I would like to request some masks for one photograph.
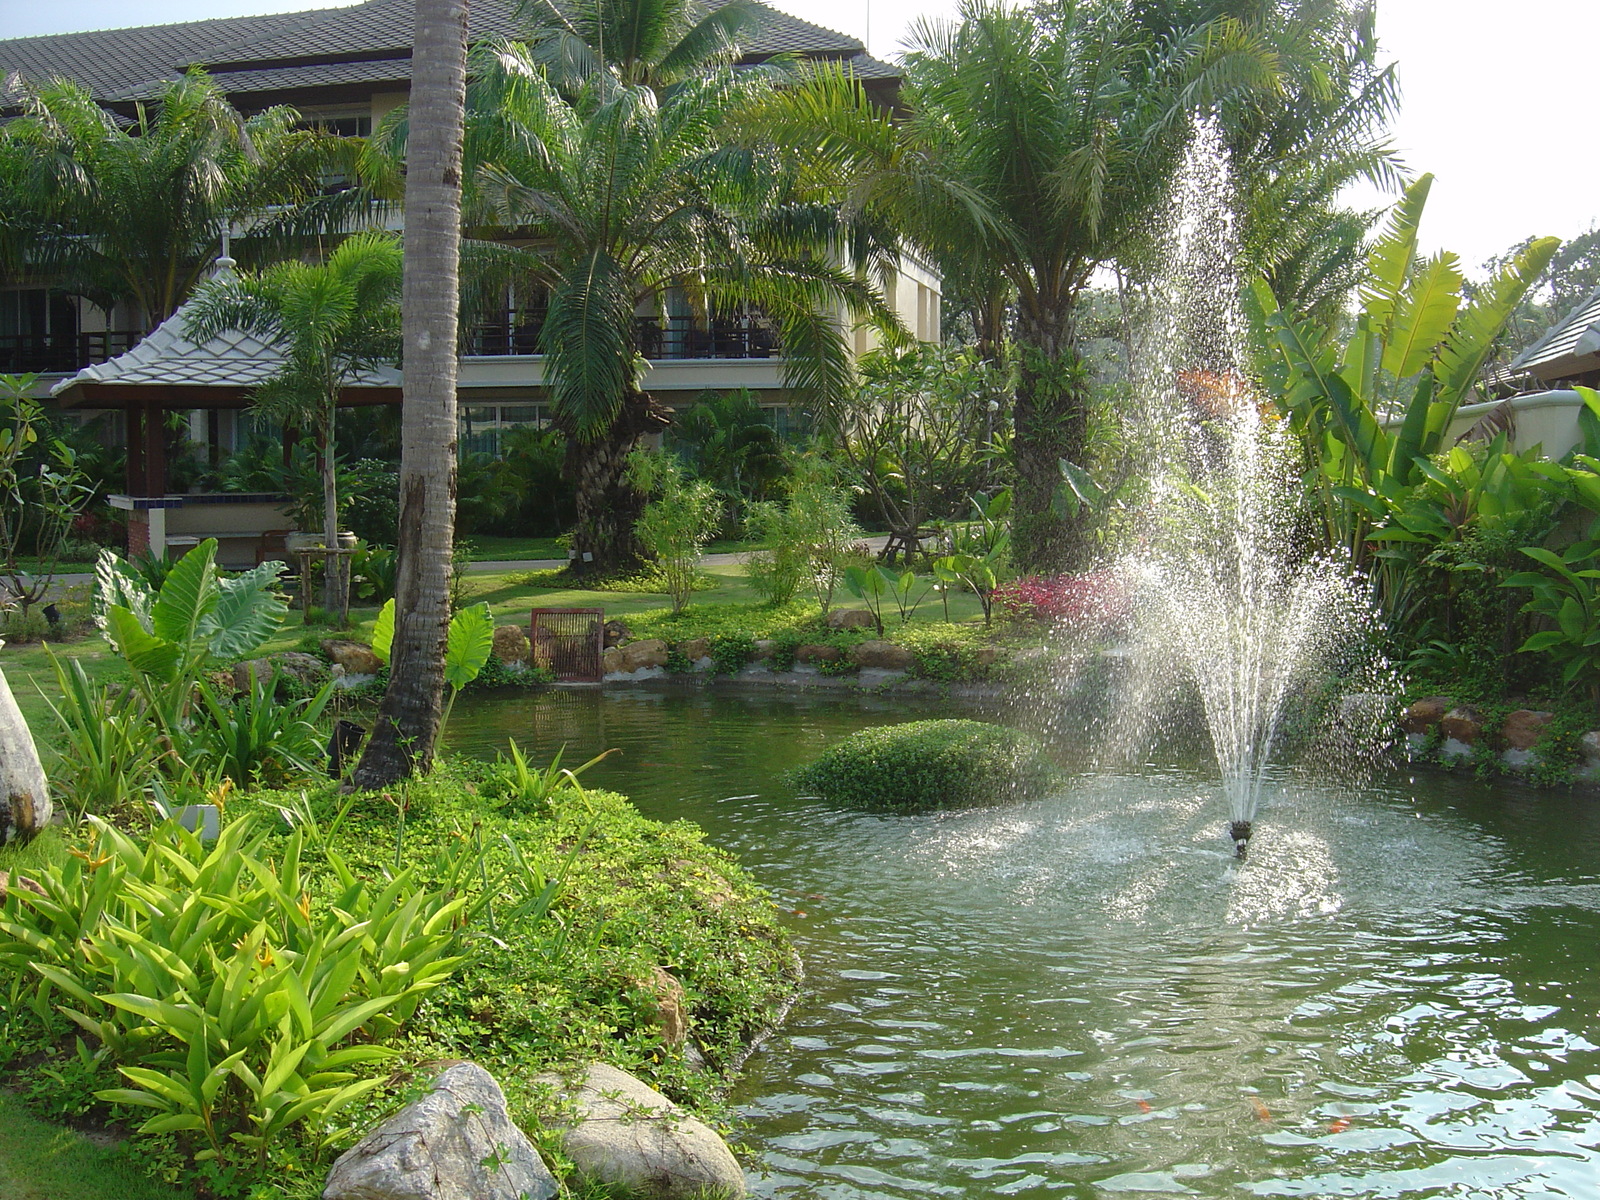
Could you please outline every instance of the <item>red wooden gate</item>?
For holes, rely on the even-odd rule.
[[[562,682],[600,682],[602,677],[602,657],[604,637],[604,610],[600,608],[536,608],[531,611],[530,640],[534,665],[550,670]]]

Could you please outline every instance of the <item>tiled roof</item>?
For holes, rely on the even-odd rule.
[[[251,388],[264,383],[279,371],[283,360],[279,350],[255,336],[231,330],[197,345],[182,332],[192,299],[130,350],[103,363],[92,365],[60,381],[50,391],[57,397],[86,384]],[[399,388],[401,373],[393,367],[365,372],[344,386]]]
[[[206,66],[231,95],[376,82],[407,81],[415,0],[369,0],[351,7],[0,41],[0,76],[14,72],[36,81],[63,75],[79,80],[103,101],[118,102],[149,97],[189,65]],[[898,69],[867,56],[861,41],[766,6],[766,18],[747,40],[745,61],[759,61],[784,53],[843,60],[863,79],[897,79]],[[470,36],[475,40],[522,33],[516,0],[475,0],[470,12]],[[718,7],[727,0],[704,0],[708,7]]]
[[[177,74],[183,64],[209,48],[277,33],[319,14],[302,12],[253,17],[224,18],[165,25],[0,40],[0,77],[15,72],[37,83],[63,76],[77,81],[103,99],[145,80]]]
[[[1600,289],[1597,289],[1542,338],[1515,358],[1509,367],[1513,371],[1525,371],[1546,382],[1600,369]]]

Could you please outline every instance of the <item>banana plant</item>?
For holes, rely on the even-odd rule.
[[[1250,290],[1255,316],[1269,335],[1269,350],[1257,366],[1280,409],[1306,443],[1323,502],[1329,542],[1344,545],[1358,566],[1367,563],[1374,510],[1355,500],[1356,493],[1391,501],[1424,478],[1423,464],[1441,450],[1457,410],[1469,398],[1493,345],[1521,299],[1548,265],[1559,243],[1556,238],[1537,239],[1467,300],[1463,294],[1464,276],[1453,252],[1419,258],[1418,231],[1433,177],[1425,174],[1409,187],[1368,256],[1353,333],[1341,349],[1311,322],[1298,322],[1281,309],[1266,282],[1258,279]]]

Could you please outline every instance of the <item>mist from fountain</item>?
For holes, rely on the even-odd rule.
[[[1239,307],[1238,252],[1227,151],[1214,124],[1199,122],[1175,187],[1169,225],[1168,271],[1148,292],[1143,336],[1135,347],[1135,407],[1149,490],[1141,548],[1121,566],[1133,589],[1136,638],[1129,701],[1145,714],[1171,710],[1172,693],[1188,685],[1197,693],[1221,778],[1235,850],[1242,858],[1291,703],[1327,691],[1328,680],[1362,661],[1372,624],[1363,589],[1346,561],[1319,551],[1302,477],[1304,466],[1295,436],[1252,388],[1244,362],[1245,326]]]

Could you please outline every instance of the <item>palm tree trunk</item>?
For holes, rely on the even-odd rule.
[[[670,425],[670,412],[644,392],[632,391],[626,396],[615,422],[601,438],[584,442],[570,437],[566,469],[576,486],[577,525],[573,541],[573,572],[580,574],[609,574],[637,570],[648,557],[634,530],[647,498],[627,479],[627,458],[642,437]]]
[[[390,677],[372,735],[352,780],[357,788],[379,788],[430,766],[441,719],[455,505],[457,425],[456,368],[463,112],[466,80],[467,0],[416,0],[405,202],[403,310],[404,378],[395,629],[390,662]]]
[[[324,508],[324,549],[330,552],[324,559],[325,580],[324,606],[331,620],[341,629],[348,625],[348,559],[334,552],[338,550],[338,496],[334,447],[330,421],[325,410],[323,419],[318,422],[317,443],[317,456],[322,485]]]
[[[1090,398],[1084,368],[1070,335],[1070,306],[1043,306],[1019,315],[1016,337],[1020,365],[1015,399],[1013,452],[1017,470],[1013,517],[1012,551],[1018,568],[1028,573],[1055,574],[1087,567],[1092,550],[1086,533],[1091,514],[1081,509],[1074,515],[1060,510],[1055,500],[1062,483],[1061,459],[1083,466],[1087,448]]]

